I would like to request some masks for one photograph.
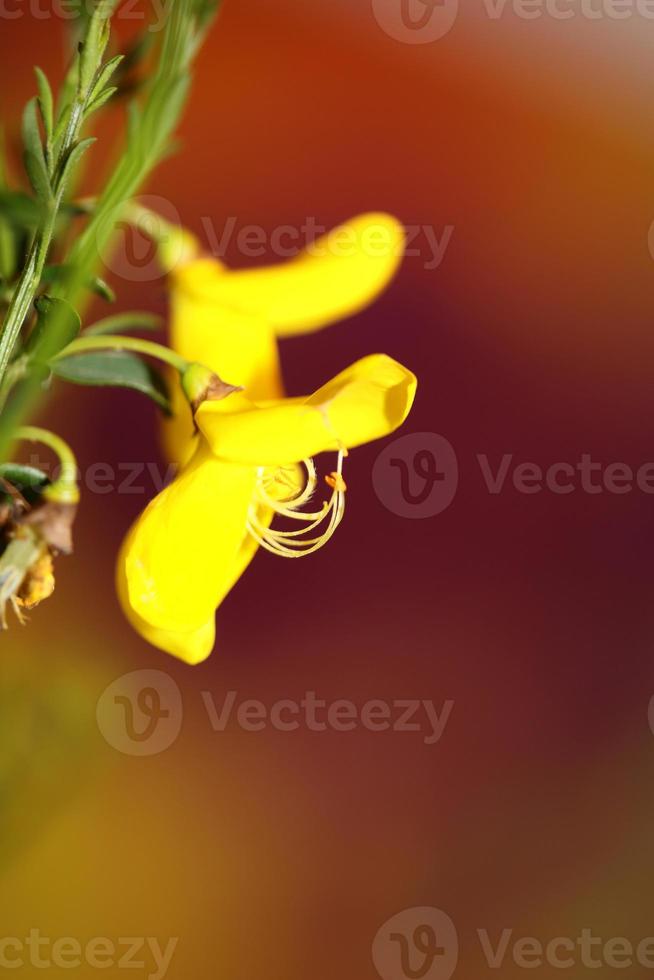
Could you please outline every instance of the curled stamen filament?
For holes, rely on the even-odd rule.
[[[260,470],[256,494],[248,516],[248,531],[261,546],[275,555],[292,558],[304,557],[320,549],[330,540],[343,518],[345,506],[345,484],[342,473],[345,450],[338,452],[337,472],[332,474],[329,483],[333,488],[331,497],[319,511],[302,512],[298,509],[308,503],[315,491],[318,482],[315,465],[311,459],[303,461],[307,474],[307,482],[303,489],[293,497],[283,501],[275,500],[265,488],[272,482],[264,476],[264,469]],[[286,531],[277,530],[265,524],[259,517],[257,511],[262,507],[272,510],[275,514],[295,521],[302,522],[304,526],[296,530]],[[304,537],[322,526],[327,519],[327,527],[318,537]]]

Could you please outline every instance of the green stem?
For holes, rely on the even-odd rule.
[[[170,349],[157,343],[139,338],[114,335],[83,336],[73,341],[52,360],[53,364],[60,359],[85,352],[103,350],[130,351],[152,357],[169,365],[181,374],[185,373],[190,363]]]
[[[76,503],[79,499],[79,492],[77,483],[78,467],[76,458],[70,446],[60,437],[51,431],[39,427],[25,426],[19,428],[16,432],[16,439],[22,441],[39,442],[51,449],[59,459],[60,465],[60,470],[58,478],[44,490],[43,496],[60,503]]]
[[[125,203],[135,196],[161,158],[169,150],[171,138],[185,103],[194,58],[209,27],[212,18],[208,14],[211,4],[200,14],[195,0],[167,0],[168,15],[156,72],[143,104],[133,109],[127,144],[84,230],[76,241],[67,257],[67,264],[74,272],[66,282],[55,285],[51,292],[79,309],[85,294],[86,285],[96,269],[120,218]],[[13,349],[37,291],[42,268],[35,253],[21,278],[22,296],[20,307],[15,296],[11,313],[0,333],[0,393],[3,389],[2,380]],[[28,377],[0,419],[0,459],[6,458],[15,426],[30,413],[38,398],[40,387]],[[68,78],[68,91],[72,93],[73,75]],[[38,252],[47,255],[49,243]],[[175,364],[176,369],[181,370],[181,364]]]
[[[8,398],[15,384],[23,378],[27,372],[27,363],[26,358],[22,357],[15,360],[8,368],[3,379],[0,383],[0,414],[4,408]]]
[[[34,240],[26,263],[8,309],[0,338],[0,381],[4,380],[5,375],[14,347],[38,290],[47,255],[53,236],[56,213],[51,213]]]
[[[169,0],[168,14],[158,66],[143,105],[133,105],[125,149],[98,201],[96,208],[87,225],[72,247],[68,262],[78,271],[75,277],[55,290],[55,294],[77,306],[84,286],[100,263],[123,215],[124,207],[136,194],[170,147],[170,141],[185,104],[189,86],[192,63],[208,24],[198,24],[196,6],[192,0]]]
[[[47,257],[54,237],[57,218],[64,196],[67,165],[79,138],[108,38],[108,28],[117,0],[110,0],[101,8],[96,8],[89,19],[76,64],[77,86],[69,108],[61,110],[68,113],[64,131],[54,150],[54,161],[49,161],[49,147],[45,150],[50,178],[47,199],[43,202],[44,212],[8,310],[0,335],[0,383],[2,383],[15,346],[38,291]]]
[[[54,170],[52,186],[53,195],[46,205],[46,211],[40,227],[37,231],[24,268],[11,301],[0,336],[0,384],[3,381],[17,340],[26,320],[39,288],[44,268],[54,235],[57,217],[63,198],[63,177],[66,161],[78,139],[84,119],[85,107],[89,92],[81,96],[77,95],[71,108],[69,120],[57,154]]]

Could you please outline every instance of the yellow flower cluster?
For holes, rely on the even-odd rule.
[[[230,271],[215,259],[203,257],[195,242],[185,249],[184,261],[170,271],[172,346],[184,359],[205,364],[236,389],[217,400],[203,400],[192,419],[181,389],[175,396],[173,419],[165,424],[164,438],[170,458],[182,464],[178,477],[151,502],[127,535],[117,565],[118,594],[129,621],[149,642],[192,665],[202,662],[214,649],[216,609],[244,571],[260,545],[280,556],[299,557],[316,551],[331,537],[343,516],[346,488],[342,464],[349,450],[390,433],[403,423],[412,407],[417,381],[412,372],[384,354],[373,354],[351,365],[313,394],[298,398],[284,398],[277,339],[312,332],[354,313],[371,303],[391,280],[401,260],[404,237],[401,225],[386,214],[363,215],[337,230],[348,249],[331,249],[334,233],[291,262],[262,269]],[[326,476],[331,499],[307,513],[318,482],[313,457],[326,452],[336,453],[336,468]],[[294,529],[278,530],[271,527],[276,516],[282,516]]]

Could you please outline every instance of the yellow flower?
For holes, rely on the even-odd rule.
[[[276,339],[309,333],[361,310],[376,298],[390,281],[400,263],[404,247],[404,229],[395,219],[385,214],[366,214],[354,219],[317,240],[294,260],[275,266],[241,271],[230,271],[216,259],[199,256],[199,245],[185,232],[182,249],[172,249],[170,281],[172,306],[171,345],[185,359],[206,364],[231,384],[244,387],[252,401],[280,398],[284,394]],[[173,391],[174,418],[165,424],[164,437],[169,458],[181,462],[189,457],[193,428],[186,403],[178,389]]]
[[[195,415],[200,435],[195,454],[175,480],[152,501],[130,530],[118,560],[117,578],[119,598],[132,625],[151,643],[193,665],[207,658],[214,646],[214,612],[248,565],[259,544],[278,555],[298,557],[316,550],[332,536],[343,515],[346,488],[341,469],[347,450],[388,434],[404,422],[413,402],[417,383],[414,374],[386,355],[371,355],[349,367],[311,396],[256,404],[239,391],[219,401],[203,401]],[[337,469],[325,478],[332,491],[329,503],[313,505],[314,513],[302,513],[318,484],[312,457],[324,452],[338,453]],[[270,524],[277,513],[300,525],[297,531],[275,531]],[[302,463],[308,474],[300,478]]]

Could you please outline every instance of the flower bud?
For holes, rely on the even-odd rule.
[[[204,365],[197,363],[190,363],[183,374],[181,381],[184,392],[192,408],[194,415],[200,405],[205,401],[220,401],[235,392],[244,390],[240,387],[231,385],[225,382],[216,374]]]

